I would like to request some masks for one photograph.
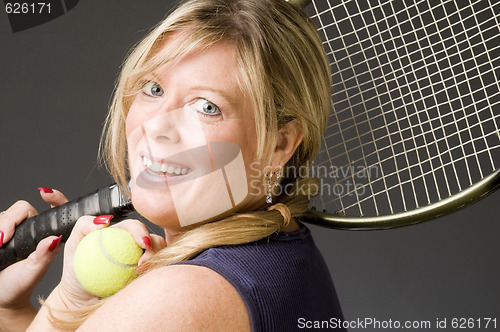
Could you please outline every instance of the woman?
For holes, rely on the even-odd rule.
[[[145,251],[138,270],[139,277],[118,293],[104,300],[96,298],[81,287],[73,272],[72,257],[78,243],[86,234],[109,225],[109,217],[81,217],[65,247],[63,278],[36,315],[28,300],[40,276],[58,251],[59,239],[52,236],[42,241],[31,257],[4,270],[0,275],[2,284],[12,283],[18,270],[33,269],[31,280],[25,280],[0,299],[0,321],[13,330],[27,326],[34,331],[57,328],[89,330],[109,325],[118,330],[195,330],[268,331],[293,330],[307,322],[328,321],[342,316],[328,271],[306,227],[293,220],[304,212],[315,187],[311,178],[296,178],[293,169],[305,166],[315,156],[328,116],[330,102],[328,65],[315,29],[300,10],[281,0],[197,0],[184,3],[153,30],[133,51],[124,65],[108,119],[105,144],[106,160],[115,179],[125,188],[130,178],[132,203],[139,213],[165,230],[165,238],[149,234],[144,225],[134,220],[127,220],[115,226],[128,230]],[[0,217],[3,244],[10,239],[16,224],[35,212],[27,202],[18,202]],[[58,191],[44,190],[42,197],[54,206],[66,200]]]

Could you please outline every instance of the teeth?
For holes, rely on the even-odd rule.
[[[143,158],[143,162],[144,166],[147,166],[148,167],[152,165],[152,161],[150,160],[145,156]]]
[[[153,162],[148,158],[145,156],[143,156],[143,165],[156,172],[160,171],[164,173],[174,174],[179,175],[181,174],[184,175],[188,173],[188,169],[187,168],[183,168],[172,166],[174,165],[169,165],[155,161],[156,162]]]

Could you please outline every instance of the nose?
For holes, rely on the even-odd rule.
[[[178,121],[175,110],[169,112],[165,112],[153,118],[146,123],[142,127],[143,135],[149,139],[158,143],[178,143],[181,139],[181,137],[178,128]]]

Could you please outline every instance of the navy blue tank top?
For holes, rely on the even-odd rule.
[[[247,307],[253,331],[287,331],[306,330],[321,323],[325,330],[333,331],[331,322],[343,320],[343,316],[332,280],[324,260],[314,242],[308,228],[302,225],[300,229],[292,232],[281,232],[256,242],[235,246],[224,246],[207,249],[191,260],[177,263],[202,266],[209,268],[218,273],[228,280],[239,293]],[[320,331],[321,327],[313,330]]]

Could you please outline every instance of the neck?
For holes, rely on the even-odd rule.
[[[164,228],[165,236],[165,238],[167,245],[168,246],[175,241],[175,240],[180,234],[180,232],[174,231]]]

